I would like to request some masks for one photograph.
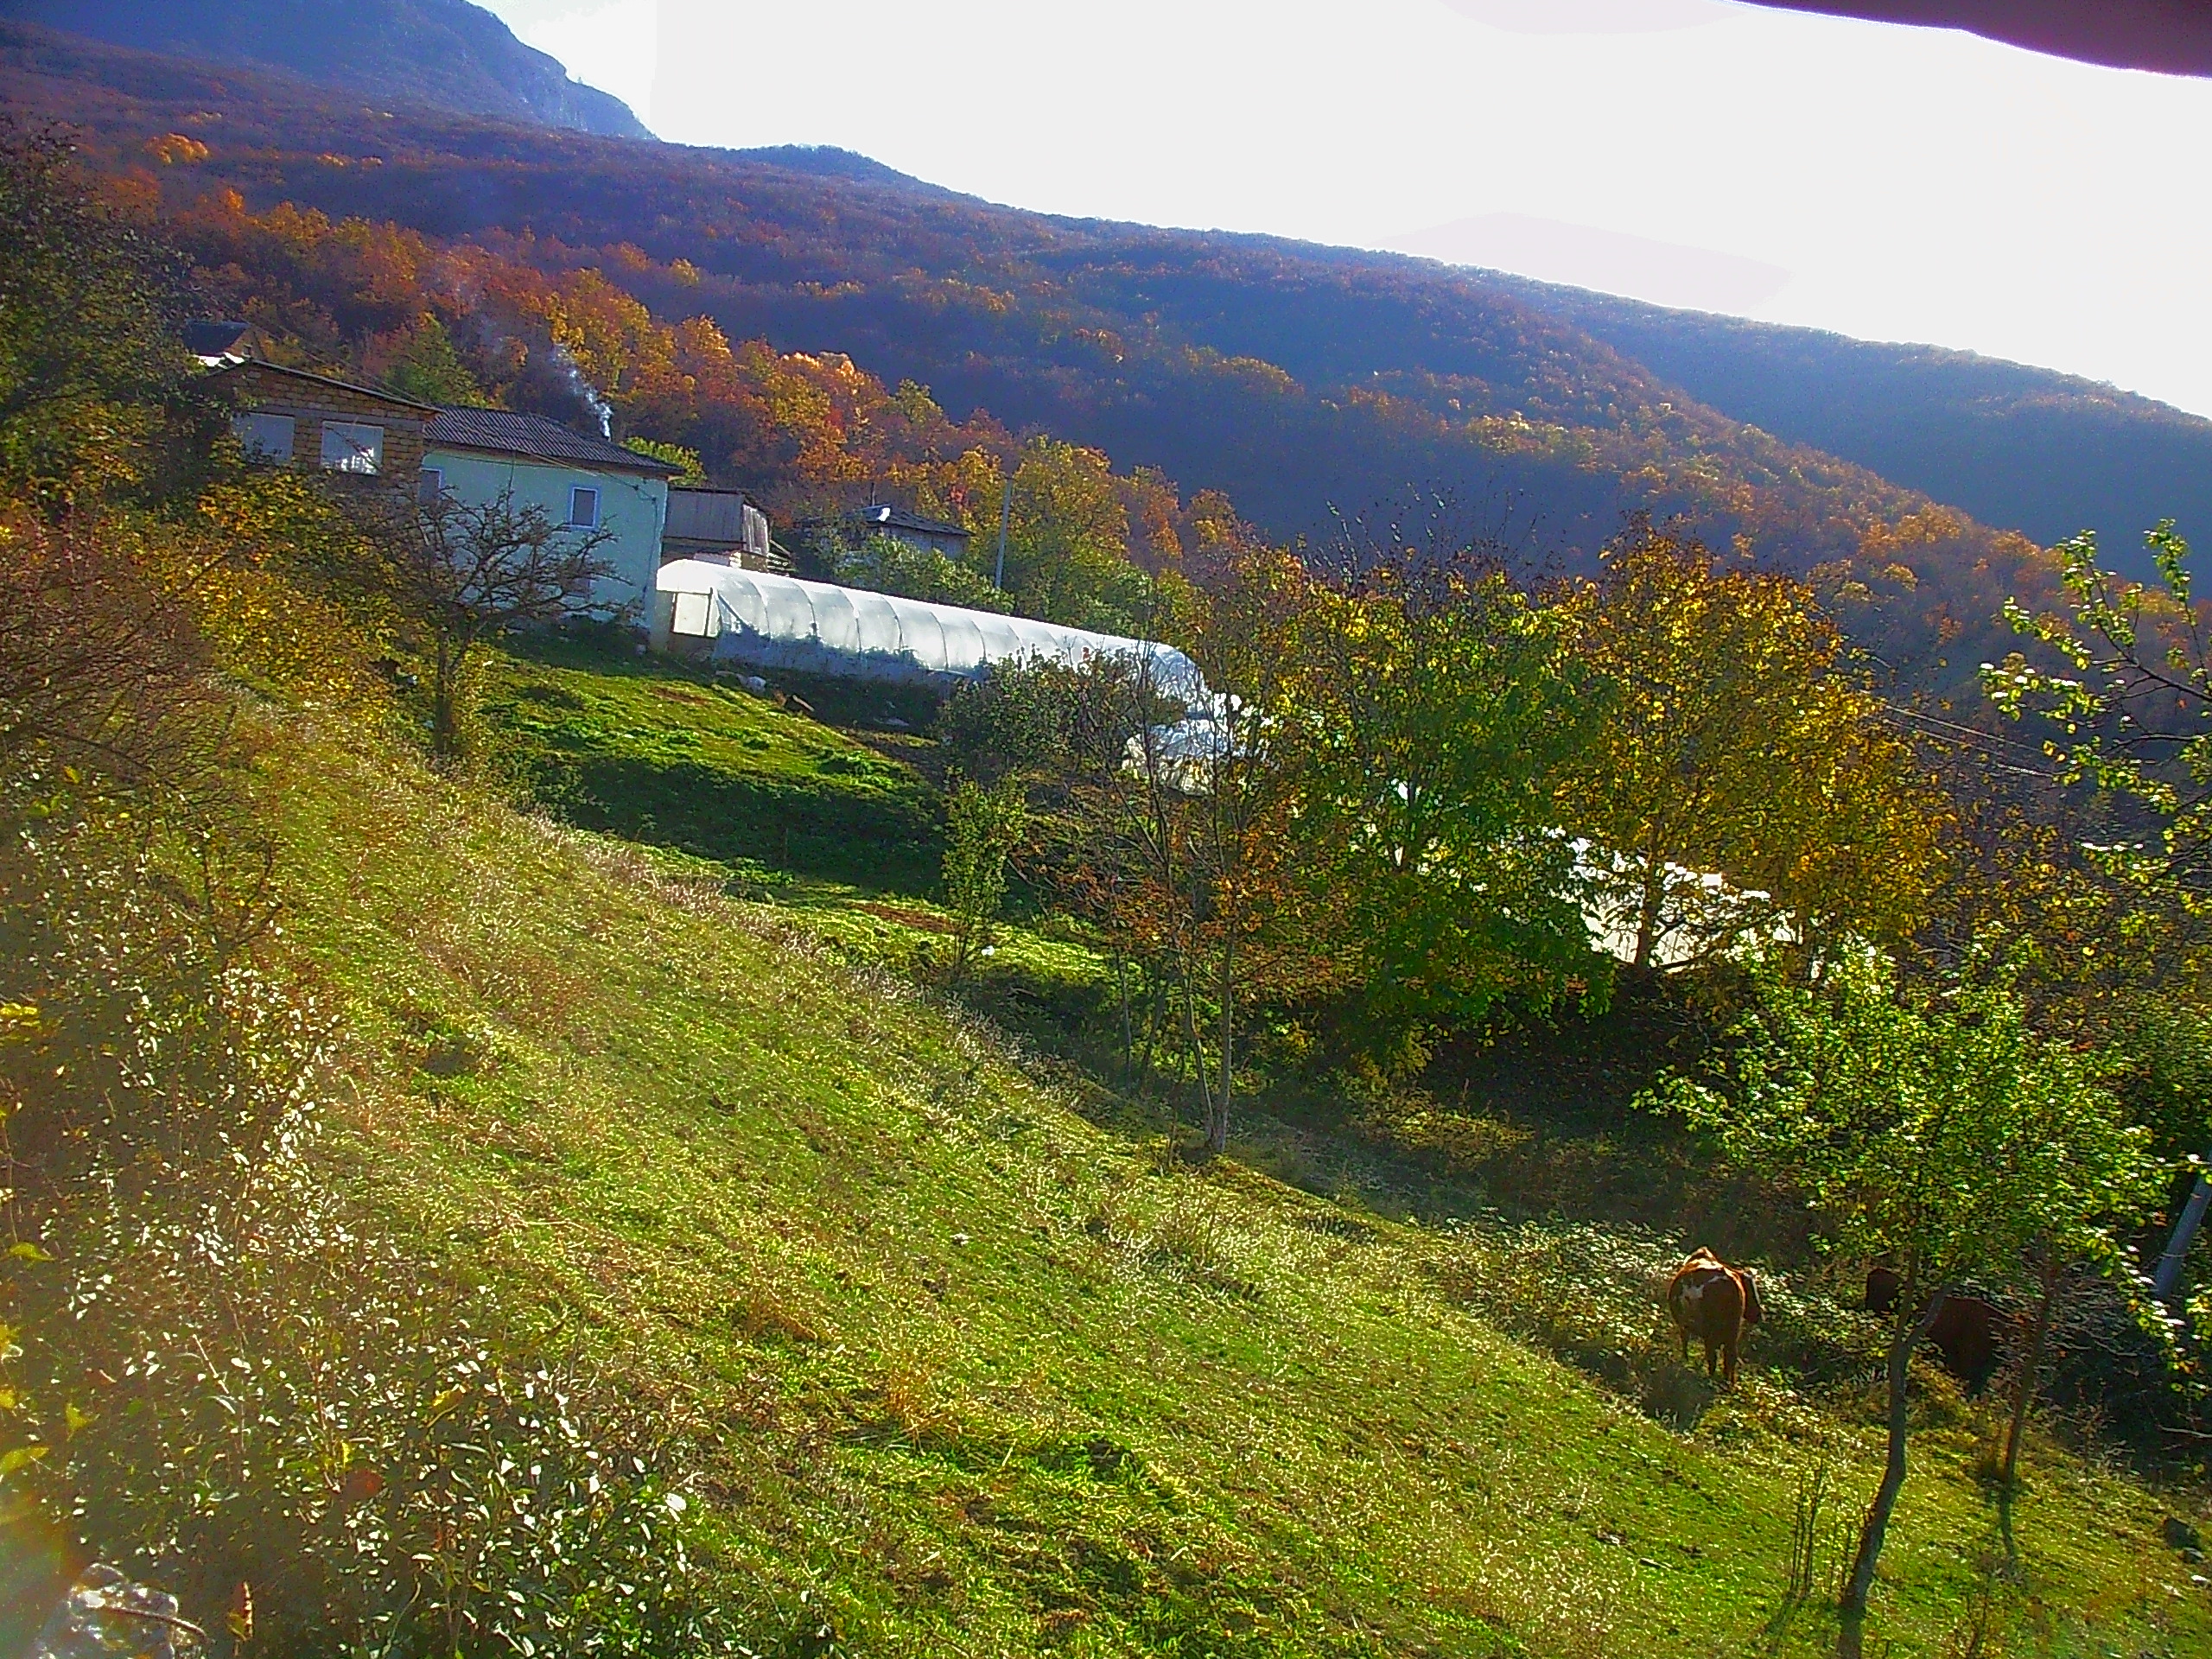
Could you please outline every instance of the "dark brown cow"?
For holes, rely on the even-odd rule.
[[[1986,1387],[2002,1359],[2006,1343],[2019,1322],[2017,1317],[1979,1297],[1948,1294],[1925,1340],[1935,1347],[1945,1368],[1966,1383],[1970,1395],[1978,1395]],[[1889,1268],[1876,1267],[1866,1276],[1866,1305],[1871,1312],[1885,1316],[1894,1310],[1903,1285],[1899,1275]]]
[[[1666,1304],[1681,1339],[1683,1362],[1688,1363],[1690,1340],[1694,1337],[1703,1343],[1709,1378],[1719,1361],[1723,1382],[1732,1383],[1736,1378],[1740,1340],[1744,1328],[1758,1324],[1763,1315],[1754,1274],[1748,1269],[1732,1268],[1708,1249],[1701,1248],[1689,1256],[1669,1281]]]

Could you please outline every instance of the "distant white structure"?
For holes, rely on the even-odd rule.
[[[1074,666],[1100,657],[1120,656],[1147,663],[1161,693],[1196,706],[1206,696],[1203,679],[1192,659],[1172,645],[744,569],[726,559],[679,558],[659,569],[652,637],[658,648],[700,641],[715,658],[750,666],[894,683],[933,683],[984,676],[994,664],[1039,659]]]

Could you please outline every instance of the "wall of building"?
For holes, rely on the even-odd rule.
[[[409,492],[423,457],[423,412],[359,389],[271,372],[250,361],[226,372],[221,378],[239,409],[292,420],[289,466],[313,472],[322,468],[322,425],[326,419],[372,426],[382,429],[381,453],[376,475]]]
[[[610,535],[597,554],[613,572],[594,584],[594,601],[610,608],[628,610],[640,626],[650,620],[666,515],[668,486],[662,478],[433,447],[425,453],[423,466],[438,472],[442,487],[465,504],[486,505],[509,490],[517,506],[537,505],[558,525],[567,523],[572,487],[594,487],[601,492],[601,524]]]

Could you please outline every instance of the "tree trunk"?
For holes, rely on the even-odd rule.
[[[450,641],[442,633],[437,638],[433,683],[433,753],[442,758],[450,758],[459,751],[459,733],[456,702],[459,660]]]
[[[1195,990],[1192,983],[1190,967],[1186,959],[1182,972],[1183,1027],[1198,1088],[1202,1130],[1211,1143],[1213,1114],[1213,1099],[1211,1072],[1205,1041],[1201,1036],[1196,1017]]]
[[[1140,1062],[1135,1095],[1141,1100],[1147,1097],[1162,1027],[1168,1016],[1173,988],[1148,974],[1143,976],[1147,997],[1147,1036]]]
[[[1649,969],[1656,946],[1659,913],[1663,905],[1665,864],[1663,857],[1655,855],[1647,856],[1643,890],[1638,907],[1637,931],[1633,966],[1639,970]]]
[[[1217,1155],[1225,1152],[1233,1085],[1234,1049],[1234,961],[1233,941],[1224,940],[1222,957],[1220,1027],[1220,1056],[1218,1080],[1207,1138],[1208,1150]]]
[[[1122,1088],[1128,1089],[1134,1064],[1134,1047],[1130,997],[1128,983],[1126,958],[1118,948],[1114,955],[1120,1007],[1122,1045],[1120,1079]]]
[[[1885,1471],[1874,1500],[1866,1516],[1841,1604],[1843,1624],[1838,1650],[1847,1659],[1856,1659],[1860,1650],[1860,1629],[1887,1528],[1907,1473],[1908,1389],[1910,1360],[1918,1344],[1932,1327],[1946,1298],[1946,1291],[1939,1287],[1916,1323],[1908,1312],[1916,1288],[1910,1274],[1900,1288],[1898,1321],[1893,1335],[1888,1363],[1888,1439]]]
[[[2056,1249],[2047,1249],[2043,1270],[2043,1294],[2028,1351],[2023,1361],[2007,1439],[2001,1486],[2007,1503],[2016,1487],[2018,1459],[2028,1413],[2038,1384],[2041,1360],[2052,1322],[2063,1264]]]

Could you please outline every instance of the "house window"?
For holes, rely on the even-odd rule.
[[[442,468],[425,466],[421,471],[419,485],[419,498],[421,504],[427,506],[436,505],[445,488]]]
[[[594,487],[574,486],[570,492],[568,523],[569,528],[595,530],[600,527],[601,492]]]
[[[250,461],[278,463],[289,463],[294,454],[296,421],[291,416],[250,412],[238,415],[232,421],[232,429]]]
[[[363,474],[380,474],[385,432],[381,426],[349,422],[326,420],[322,423],[321,461],[323,469]]]

